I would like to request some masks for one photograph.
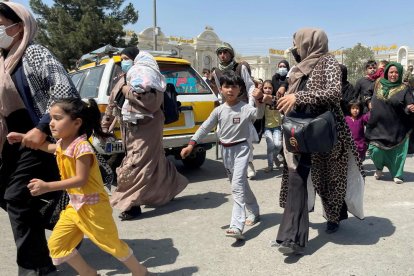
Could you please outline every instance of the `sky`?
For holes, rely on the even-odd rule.
[[[222,41],[228,42],[234,47],[236,52],[242,55],[267,55],[270,48],[284,50],[292,46],[292,35],[299,29],[305,27],[315,27],[324,29],[328,36],[329,42],[329,49],[332,51],[344,48],[351,48],[358,43],[368,46],[408,46],[414,50],[414,1],[408,0],[301,0],[290,1],[270,0],[210,0],[206,1],[194,0],[157,0],[157,25],[166,36],[175,36],[187,39],[194,38],[204,31],[206,26],[211,26]],[[153,26],[153,0],[126,0],[125,4],[131,2],[139,12],[139,18],[137,23],[126,27],[137,32]],[[28,0],[13,0],[29,7]],[[54,1],[44,0],[45,5],[52,5]]]

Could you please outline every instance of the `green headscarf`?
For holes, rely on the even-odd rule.
[[[394,62],[390,62],[386,67],[384,73],[384,77],[380,79],[381,86],[383,96],[384,98],[388,98],[388,97],[390,90],[399,86],[402,85],[403,71],[403,67],[400,63]],[[397,81],[395,82],[390,82],[388,79],[388,72],[391,66],[395,66],[397,69],[399,76]]]

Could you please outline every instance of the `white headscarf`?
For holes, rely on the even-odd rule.
[[[154,89],[160,92],[164,92],[166,88],[166,82],[165,78],[161,73],[159,69],[158,64],[150,53],[141,50],[134,60],[134,65],[128,70],[126,78],[132,87],[137,91],[141,90],[148,91]]]
[[[23,35],[21,40],[13,46],[8,53],[7,57],[5,57],[3,51],[0,51],[0,152],[1,154],[8,132],[7,125],[5,119],[8,116],[14,111],[25,108],[22,100],[15,86],[10,74],[12,73],[17,65],[20,61],[29,43],[33,40],[37,33],[37,24],[31,13],[21,4],[10,2],[2,2],[2,4],[10,7],[22,21],[23,25]]]

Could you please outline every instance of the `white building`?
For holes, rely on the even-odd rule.
[[[222,41],[214,31],[212,27],[206,26],[204,31],[194,38],[186,39],[181,37],[171,36],[166,36],[163,32],[159,31],[157,38],[157,50],[164,51],[168,51],[173,50],[177,51],[178,55],[191,62],[193,67],[200,73],[204,68],[211,69],[218,66],[218,60],[215,51]],[[274,54],[270,54],[266,56],[242,56],[235,48],[236,56],[236,60],[241,61],[243,60],[249,63],[252,71],[253,78],[260,78],[264,80],[270,79],[276,71],[278,62],[284,59],[288,60],[291,66],[294,62],[293,58],[285,52],[283,55]],[[395,61],[401,63],[406,70],[409,65],[414,65],[414,50],[410,50],[408,46],[402,46],[394,52],[376,54],[374,58],[378,61],[382,60]],[[139,48],[145,50],[152,50],[154,41],[153,36],[153,28],[149,27],[138,34]],[[342,63],[344,58],[342,54],[335,57]],[[231,43],[232,41],[225,41]]]
[[[222,43],[222,41],[214,31],[212,27],[206,26],[204,31],[196,37],[189,39],[173,36],[167,37],[163,32],[159,31],[157,38],[157,50],[164,51],[168,51],[173,50],[177,51],[178,55],[190,61],[195,69],[200,73],[204,68],[211,69],[218,66],[218,59],[215,51]],[[236,56],[236,60],[243,60],[249,62],[252,72],[253,78],[270,79],[276,70],[277,64],[280,60],[285,59],[283,56],[274,55],[264,56],[240,56],[235,48]],[[145,50],[152,50],[154,45],[153,32],[153,28],[149,27],[138,34],[139,48]]]

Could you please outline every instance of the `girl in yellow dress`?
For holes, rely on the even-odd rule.
[[[50,109],[50,127],[53,137],[59,139],[56,144],[45,142],[40,149],[51,153],[55,153],[62,181],[46,182],[39,179],[32,179],[27,186],[33,196],[37,196],[48,192],[66,189],[71,201],[62,213],[48,241],[48,245],[53,262],[56,266],[66,261],[70,265],[81,275],[97,275],[97,271],[86,263],[75,248],[81,241],[85,235],[102,250],[114,256],[126,265],[131,271],[133,275],[148,275],[147,269],[138,262],[129,246],[119,238],[117,228],[112,216],[112,209],[110,205],[108,196],[104,188],[98,162],[88,139],[93,131],[99,136],[102,132],[100,125],[100,114],[96,103],[93,99],[86,103],[79,99],[63,99],[55,102]],[[9,143],[20,142],[25,134],[11,133],[7,136]]]

